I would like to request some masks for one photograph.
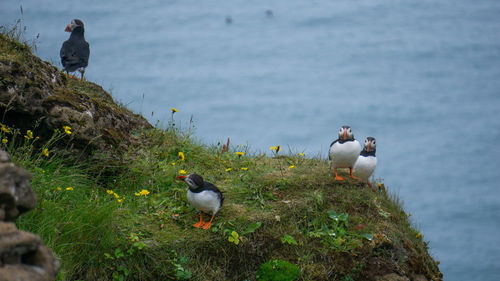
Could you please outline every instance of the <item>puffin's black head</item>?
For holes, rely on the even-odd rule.
[[[368,152],[372,151],[376,151],[376,139],[373,137],[367,137],[364,143],[364,149]]]
[[[193,173],[186,176],[179,176],[176,178],[183,180],[188,184],[190,188],[195,189],[203,186],[204,185],[204,181],[202,177],[199,175],[195,173]]]
[[[83,31],[84,27],[84,25],[82,21],[78,19],[73,19],[70,24],[69,23],[65,29],[66,32],[71,32],[77,27],[81,27]]]
[[[339,139],[346,140],[354,140],[354,136],[352,131],[350,127],[351,126],[342,126],[339,131],[338,136],[339,134]]]

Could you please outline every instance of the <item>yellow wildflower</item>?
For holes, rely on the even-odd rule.
[[[35,139],[35,140],[39,140],[39,139],[38,135]]]
[[[298,155],[303,157],[304,155],[304,153],[300,152],[302,153],[298,153],[300,154]]]
[[[113,193],[114,197],[117,199],[119,199],[119,195],[117,193]]]
[[[124,199],[117,199],[118,203],[121,203],[123,200]]]
[[[173,113],[175,113],[179,111],[175,108],[171,108],[172,112]]]
[[[179,170],[179,174],[186,174],[186,171],[184,170]]]
[[[381,186],[381,183],[379,182],[378,181],[377,185],[380,189]]]
[[[11,129],[6,126],[5,125],[0,123],[1,129],[3,132],[7,133],[11,133]]]
[[[71,127],[67,126],[63,126],[63,128],[66,134],[69,135],[73,132],[71,132]]]
[[[271,150],[275,150],[277,152],[281,151],[281,149],[279,145],[275,146],[270,147]]]
[[[57,187],[57,189],[56,187],[57,191],[61,191],[62,190],[61,187]]]
[[[114,192],[113,190],[108,190],[110,189],[106,190],[107,193],[111,195],[115,193]]]
[[[235,152],[235,154],[239,156],[242,156],[246,153],[242,152]]]
[[[178,155],[179,159],[182,161],[186,160],[185,159],[184,153],[183,152],[179,152]]]
[[[177,164],[174,162],[172,162],[171,165],[174,166]]]
[[[8,140],[7,138],[3,138],[2,141],[3,144],[5,144],[9,141]]]
[[[23,137],[26,138],[28,140],[33,139],[33,134],[31,130],[27,130],[27,132],[25,136]]]
[[[72,187],[67,187],[66,190],[69,191],[74,190],[74,188]]]
[[[228,172],[232,170],[232,168],[228,168],[224,171]]]
[[[139,192],[134,194],[137,196],[147,196],[150,192],[147,190],[144,189]]]
[[[44,150],[43,148],[42,154],[47,157],[49,156],[49,152],[47,148],[45,148]]]
[[[249,169],[247,167],[243,167],[242,166],[241,170],[245,171]]]
[[[290,169],[296,168],[295,167],[295,165],[291,165],[287,168]]]
[[[422,236],[423,235],[419,232],[416,236],[416,238],[420,239]]]

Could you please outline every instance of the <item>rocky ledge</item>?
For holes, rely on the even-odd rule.
[[[44,245],[38,235],[18,230],[12,221],[15,221],[19,215],[35,207],[37,198],[29,183],[32,175],[24,169],[17,166],[9,162],[9,155],[4,151],[0,151],[0,281],[21,281],[54,280],[59,269],[59,262],[55,258],[51,250]]]

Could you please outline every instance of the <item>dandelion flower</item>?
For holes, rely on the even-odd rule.
[[[235,152],[235,154],[239,156],[242,156],[246,153],[242,152]]]
[[[228,172],[232,170],[232,168],[229,168],[225,169],[226,172]]]
[[[42,152],[43,155],[47,157],[49,156],[49,152],[47,148],[45,148]]]
[[[71,132],[71,127],[67,126],[63,126],[63,128],[66,134],[69,135],[73,132]]]
[[[74,190],[74,188],[72,187],[67,187],[66,190],[69,191]]]
[[[117,199],[119,199],[119,195],[117,193],[113,193],[114,197]]]
[[[33,132],[31,130],[27,130],[27,132],[25,136],[24,137],[28,140],[33,139]]]
[[[179,111],[175,108],[171,108],[172,112],[173,113],[175,113]]]
[[[281,149],[279,145],[275,146],[270,147],[270,149],[276,151],[277,152],[281,151]]]
[[[2,140],[2,144],[6,144],[8,141],[8,139],[7,138],[3,138]]]
[[[186,171],[184,170],[179,170],[179,174],[186,174]]]
[[[184,161],[185,159],[184,153],[183,152],[179,152],[178,155],[178,156],[180,160],[180,161]]]
[[[107,193],[111,195],[115,193],[114,192],[113,190],[108,190],[110,189],[106,190]]]
[[[242,167],[241,170],[246,171],[249,169],[246,167]]]
[[[302,153],[298,153],[300,154],[298,155],[303,157],[304,155],[304,153],[300,152]]]
[[[147,190],[144,189],[139,192],[134,194],[137,196],[147,196],[150,192]]]
[[[381,183],[379,182],[378,181],[377,185],[380,189],[381,186]]]
[[[11,129],[6,126],[5,125],[0,123],[1,129],[4,133],[11,133]]]
[[[123,199],[117,199],[118,203],[124,202],[123,201]]]
[[[291,165],[287,168],[290,169],[296,168],[295,167],[295,165]]]
[[[177,164],[174,162],[172,162],[171,165],[174,166]]]

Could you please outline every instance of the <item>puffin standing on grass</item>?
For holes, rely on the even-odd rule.
[[[331,143],[329,151],[329,159],[334,169],[335,175],[335,180],[341,180],[345,179],[337,174],[337,168],[349,168],[350,172],[350,177],[354,179],[359,179],[354,177],[352,173],[354,164],[358,158],[360,153],[361,147],[358,141],[354,139],[353,132],[349,126],[342,126],[338,132],[339,138]]]
[[[178,176],[177,179],[183,180],[188,184],[189,188],[187,194],[188,201],[197,209],[200,211],[200,221],[192,226],[198,228],[209,229],[212,221],[215,215],[220,209],[222,206],[224,198],[221,191],[214,185],[210,183],[204,181],[202,177],[197,174],[193,173],[186,176]],[[210,221],[205,223],[202,217],[202,213],[212,214]]]
[[[83,80],[84,73],[88,63],[90,52],[89,44],[85,41],[84,34],[84,25],[82,21],[78,19],[73,19],[70,24],[68,24],[65,30],[67,32],[71,32],[69,39],[63,43],[60,52],[61,62],[67,74],[68,74],[77,70],[81,73],[81,80]]]
[[[372,187],[371,183],[368,180],[376,168],[377,164],[377,159],[375,155],[376,151],[376,139],[373,137],[367,137],[364,143],[364,148],[361,152],[356,162],[353,167],[355,175],[360,177],[362,180],[367,182],[370,187]]]

